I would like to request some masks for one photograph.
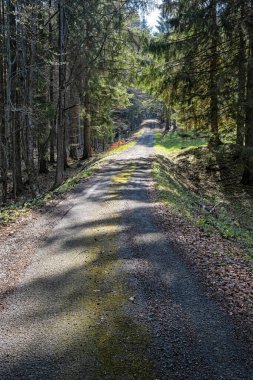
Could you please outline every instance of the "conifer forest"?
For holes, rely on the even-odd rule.
[[[217,145],[227,138],[243,150],[245,155],[244,183],[252,184],[253,110],[253,69],[252,12],[253,4],[249,1],[165,1],[160,4],[161,11],[155,33],[150,33],[145,21],[145,12],[142,19],[138,10],[155,5],[150,1],[81,1],[77,2],[59,1],[13,1],[1,1],[0,61],[1,101],[0,147],[1,151],[1,198],[3,205],[9,196],[15,198],[27,187],[34,198],[39,192],[38,173],[47,173],[50,164],[56,164],[55,185],[59,185],[64,177],[64,171],[68,165],[68,159],[89,158],[95,150],[114,140],[117,121],[114,116],[120,113],[132,126],[138,122],[142,110],[133,110],[134,88],[141,88],[162,105],[167,119],[173,111],[182,128],[204,130],[209,136],[209,144]]]
[[[253,29],[253,0],[0,0],[0,380],[253,380]]]

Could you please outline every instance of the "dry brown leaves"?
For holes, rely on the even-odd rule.
[[[240,325],[241,331],[244,331],[253,343],[253,274],[250,266],[245,257],[245,253],[241,247],[233,242],[223,238],[217,234],[208,237],[200,228],[192,225],[184,218],[175,215],[168,205],[156,203],[157,217],[174,248],[186,261],[193,269],[201,280],[205,285],[210,295],[220,302],[225,309],[236,321]],[[155,193],[153,188],[152,193],[152,198],[154,199]]]

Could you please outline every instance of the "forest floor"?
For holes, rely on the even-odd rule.
[[[137,144],[106,161],[89,180],[78,184],[69,192],[49,201],[39,209],[31,211],[15,225],[4,227],[7,235],[0,243],[1,264],[7,257],[17,263],[11,268],[13,284],[8,288],[1,315],[1,355],[0,374],[3,379],[188,379],[196,380],[247,379],[253,378],[252,341],[252,306],[251,235],[247,224],[239,225],[225,236],[228,213],[223,210],[222,226],[218,228],[209,217],[215,215],[217,200],[202,194],[190,190],[194,183],[181,169],[179,177],[177,170],[180,166],[178,154],[168,156],[167,147],[154,158],[154,132],[146,127]],[[156,134],[155,145],[161,145],[160,137]],[[79,181],[75,180],[65,185],[70,187]],[[250,195],[245,197],[245,202],[250,202]],[[243,326],[239,323],[240,317],[244,322]],[[17,284],[14,279],[20,277]]]

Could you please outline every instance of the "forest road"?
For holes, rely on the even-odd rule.
[[[65,380],[86,379],[167,379],[218,380],[253,379],[253,365],[248,345],[240,336],[232,322],[215,302],[209,299],[194,274],[170,246],[169,237],[162,233],[149,192],[152,182],[150,171],[154,129],[146,125],[137,145],[117,155],[90,180],[77,186],[72,208],[55,227],[36,254],[22,278],[15,293],[8,298],[8,306],[1,314],[1,334],[0,345],[1,353],[0,376],[2,380],[25,379]]]

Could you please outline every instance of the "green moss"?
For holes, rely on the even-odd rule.
[[[253,260],[253,256],[249,255],[245,255],[244,258],[244,259],[248,261],[252,261]]]

